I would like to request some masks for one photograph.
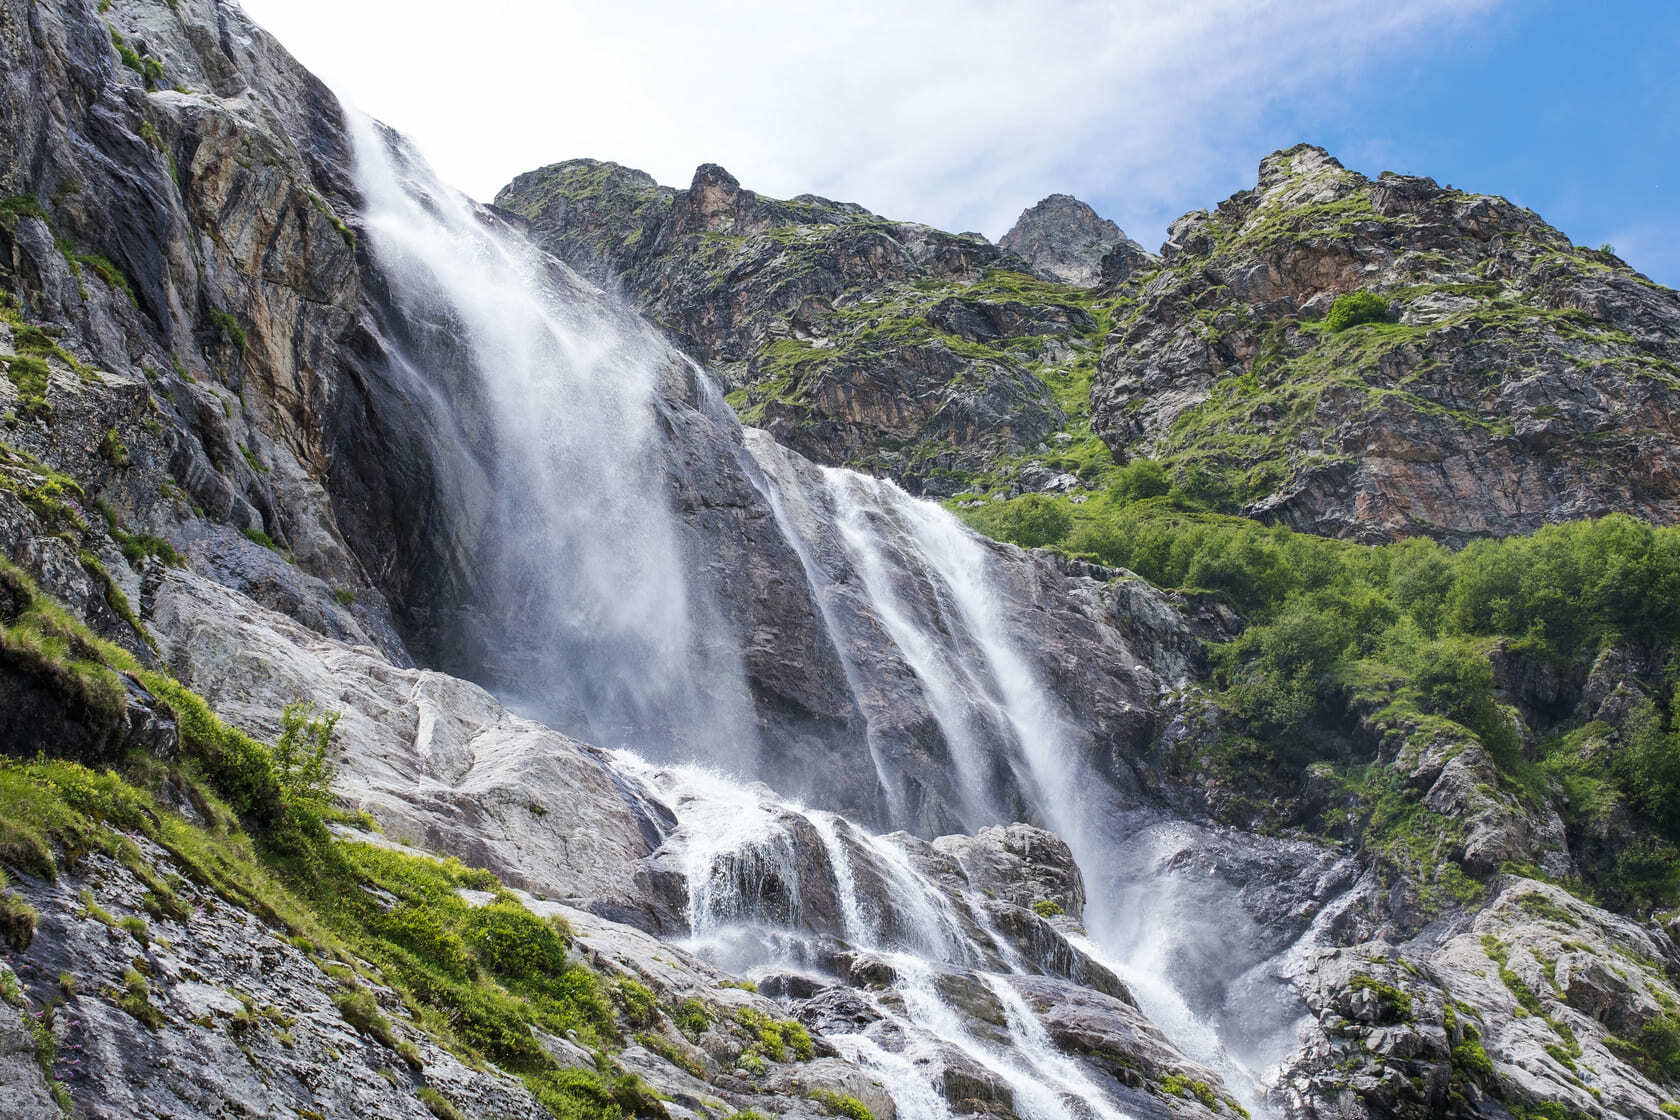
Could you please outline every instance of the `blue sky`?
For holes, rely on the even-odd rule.
[[[1076,0],[850,0],[845,5],[788,0],[696,4],[691,0],[476,0],[467,19],[455,0],[244,0],[245,7],[346,98],[412,136],[448,180],[483,200],[519,171],[578,155],[617,160],[683,186],[699,162],[722,162],[747,186],[777,196],[809,192],[860,203],[886,215],[999,237],[1022,209],[1055,190],[1079,195],[1152,248],[1173,218],[1252,185],[1260,157],[1303,140],[1324,145],[1354,170],[1422,173],[1464,189],[1501,194],[1532,208],[1583,245],[1611,242],[1627,261],[1662,283],[1680,286],[1680,222],[1674,206],[1680,134],[1680,3],[1572,4],[1548,0]]]
[[[1385,169],[1427,175],[1465,190],[1501,194],[1536,211],[1581,244],[1612,243],[1623,259],[1661,283],[1680,287],[1680,3],[1587,4],[1531,0],[1489,10],[1480,25],[1465,27],[1422,49],[1387,59],[1323,97],[1276,107],[1247,154],[1256,157],[1298,137],[1323,145],[1350,167],[1372,174]]]

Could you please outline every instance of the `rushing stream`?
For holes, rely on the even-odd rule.
[[[885,482],[844,470],[812,468],[757,431],[738,434],[704,371],[682,367],[648,325],[613,306],[434,177],[398,139],[365,120],[356,123],[357,173],[369,246],[389,287],[393,340],[435,440],[442,474],[495,600],[469,635],[513,702],[570,733],[615,749],[615,768],[670,807],[678,819],[657,855],[687,878],[692,948],[742,975],[825,981],[842,960],[869,959],[886,986],[855,989],[886,1027],[828,1034],[849,1058],[878,1069],[907,1120],[952,1116],[930,1074],[956,1055],[1010,1086],[1018,1113],[1034,1120],[1127,1116],[1077,1061],[1058,1050],[1018,983],[1048,968],[994,928],[984,898],[959,875],[936,880],[926,871],[927,840],[866,831],[805,792],[802,806],[755,782],[780,744],[762,740],[738,631],[708,580],[704,552],[673,510],[681,465],[666,453],[656,407],[676,376],[696,383],[696,408],[720,428],[797,565],[865,723],[857,748],[877,777],[880,818],[892,827],[927,833],[928,812],[913,805],[865,694],[886,692],[880,664],[853,652],[884,635],[933,719],[954,773],[955,802],[938,811],[965,831],[1026,819],[1065,839],[1086,879],[1085,935],[1070,932],[1066,957],[1111,969],[1184,1054],[1215,1069],[1249,1108],[1258,1108],[1258,1067],[1281,1053],[1293,1012],[1264,965],[1274,946],[1246,949],[1228,890],[1211,881],[1188,884],[1160,869],[1197,840],[1194,830],[1139,811],[1115,812],[1113,790],[1088,764],[1088,736],[1048,687],[1011,628],[997,550],[943,511]],[[954,984],[996,1003],[1002,1020],[982,1029],[951,1001]],[[814,866],[834,888],[834,920],[825,919],[804,895]],[[1204,953],[1198,929],[1219,929],[1228,947]]]

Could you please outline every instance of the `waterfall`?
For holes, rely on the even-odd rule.
[[[391,132],[352,118],[367,253],[378,266],[391,364],[433,442],[443,494],[478,590],[458,636],[478,675],[516,707],[604,748],[623,787],[669,807],[677,822],[652,857],[686,881],[689,947],[740,975],[827,978],[864,970],[882,985],[853,985],[878,1028],[830,1034],[848,1058],[879,1071],[907,1120],[949,1117],[937,1075],[956,1062],[1007,1087],[1027,1120],[1111,1120],[1126,1114],[1115,1093],[1058,1048],[1011,978],[1055,973],[1056,964],[994,925],[967,866],[932,874],[925,839],[869,832],[836,813],[786,800],[751,779],[773,773],[770,755],[799,745],[764,742],[740,632],[707,570],[705,543],[677,512],[684,463],[668,432],[683,409],[720,434],[706,451],[730,457],[795,559],[812,608],[865,724],[860,741],[877,784],[873,819],[923,836],[1027,820],[1062,835],[1087,879],[1089,939],[1033,925],[1062,954],[1131,979],[1134,996],[1192,1057],[1214,1066],[1252,1109],[1256,1076],[1223,1045],[1225,1020],[1208,1017],[1177,989],[1183,966],[1162,951],[1182,910],[1156,865],[1132,850],[1137,824],[1114,812],[1112,786],[1093,769],[1090,735],[1058,702],[1033,656],[1016,638],[1007,565],[1032,562],[975,536],[940,507],[911,498],[890,482],[804,463],[759,431],[742,433],[704,371],[677,357],[646,325],[542,255],[490,213],[447,188]],[[952,991],[997,1007],[994,1022],[975,1021],[952,1003]],[[1264,986],[1259,952],[1241,966]],[[923,721],[894,720],[904,705],[926,713]],[[1197,896],[1205,912],[1232,900]]]
[[[508,700],[557,727],[606,746],[630,745],[723,759],[750,773],[757,739],[739,653],[706,590],[689,578],[692,558],[671,505],[675,481],[662,455],[654,401],[674,359],[648,326],[603,300],[465,198],[441,184],[395,135],[353,113],[352,129],[369,251],[389,285],[388,329],[409,394],[427,413],[443,478],[477,480],[458,500],[473,525],[471,566],[486,594],[462,641],[481,651],[481,666]]]

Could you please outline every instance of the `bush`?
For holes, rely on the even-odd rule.
[[[388,1048],[396,1050],[398,1043],[389,1020],[383,1015],[373,994],[364,988],[357,987],[338,992],[333,997],[333,1002],[346,1022],[359,1032],[374,1039]]]
[[[1145,458],[1138,458],[1131,461],[1114,473],[1110,488],[1115,497],[1127,502],[1159,497],[1168,494],[1172,487],[1171,479],[1166,470],[1158,461]]]
[[[1360,324],[1382,321],[1388,315],[1389,306],[1386,300],[1369,291],[1357,291],[1341,295],[1335,301],[1325,319],[1325,325],[1331,332],[1339,332]]]
[[[657,1000],[653,992],[643,984],[629,977],[619,978],[613,987],[614,997],[623,1009],[627,1020],[637,1029],[646,1029],[654,1026],[658,1018]]]
[[[272,752],[273,765],[282,797],[295,808],[318,813],[328,803],[333,769],[330,757],[331,741],[340,713],[327,713],[317,716],[311,703],[299,701],[288,705],[282,711],[281,734]]]
[[[567,942],[553,926],[514,901],[505,900],[472,910],[463,927],[463,937],[485,968],[498,976],[519,980],[558,976],[566,970]]]
[[[15,953],[21,953],[27,950],[35,935],[39,914],[24,898],[0,889],[0,945]],[[0,888],[5,884],[0,876]]]
[[[855,1097],[840,1094],[830,1090],[818,1090],[810,1093],[810,1099],[819,1103],[832,1114],[851,1120],[875,1120],[872,1111]]]
[[[1058,543],[1066,536],[1071,526],[1071,516],[1060,502],[1041,494],[1028,494],[1011,500],[995,503],[980,512],[979,517],[989,535],[1027,548],[1044,547]]]

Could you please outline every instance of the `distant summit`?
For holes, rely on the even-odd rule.
[[[1093,287],[1103,280],[1103,259],[1111,250],[1123,245],[1140,254],[1144,251],[1128,238],[1116,223],[1101,217],[1087,204],[1067,194],[1052,194],[1023,212],[1015,224],[999,242],[1000,247],[1021,257],[1046,278],[1081,287]]]

